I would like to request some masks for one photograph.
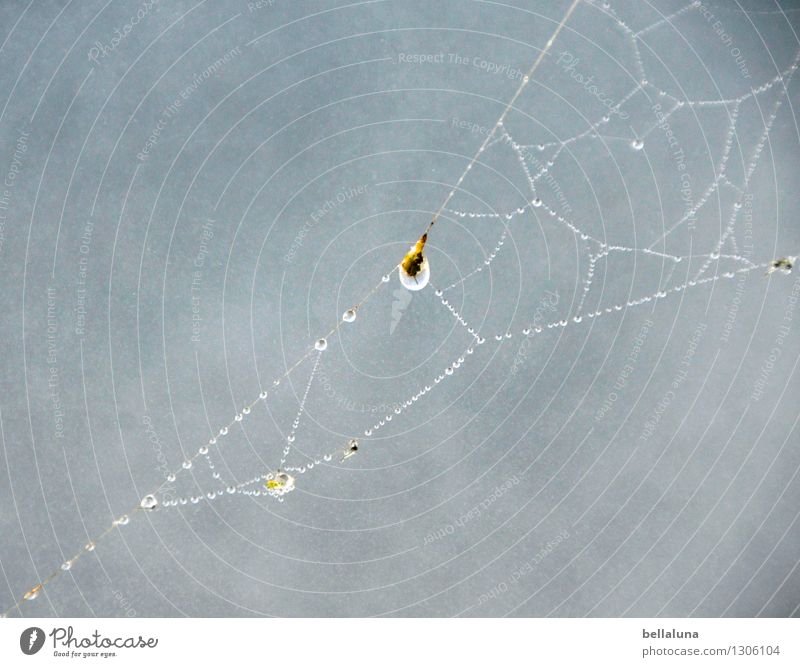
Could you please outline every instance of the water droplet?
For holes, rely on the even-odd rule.
[[[149,494],[141,499],[140,507],[145,510],[152,510],[156,508],[158,504],[157,498],[153,494]]]
[[[61,570],[66,571],[70,570],[72,566],[72,561],[65,561],[61,566]]]
[[[129,523],[129,519],[128,515],[122,515],[115,521],[115,525],[122,526],[126,525]]]
[[[84,547],[85,551],[90,552],[94,551],[96,547],[96,545],[94,542],[90,541]]]
[[[455,370],[451,367],[447,367],[444,372],[448,375],[452,375],[454,371]]]
[[[631,142],[631,146],[634,150],[638,151],[642,149],[644,145],[643,141],[639,138],[635,139]]]
[[[541,207],[543,202],[539,197],[533,199],[531,203],[533,207],[537,208]]]
[[[234,416],[236,417],[234,418],[236,422],[241,422],[243,418],[243,415],[240,413]]]
[[[342,317],[343,321],[348,323],[353,322],[356,318],[356,311],[353,309],[349,309],[344,312]]]
[[[236,491],[236,487],[232,485],[230,485],[226,488],[226,492],[229,494],[234,494]]]
[[[405,288],[411,291],[417,291],[423,289],[428,283],[430,279],[430,267],[427,258],[424,258],[418,272],[413,276],[409,275],[401,266],[398,271],[400,282]]]
[[[315,349],[318,351],[322,351],[326,350],[328,343],[327,345],[327,341],[325,338],[321,338],[315,342]]]
[[[245,415],[249,415],[251,411],[251,407],[247,406],[243,408],[242,413]]]
[[[201,446],[198,451],[198,453],[201,455],[207,455],[209,450],[207,446]]]
[[[220,435],[223,436],[227,435],[228,431],[228,427],[226,426],[220,429]]]
[[[384,283],[389,282],[390,278],[391,278],[390,274],[387,274],[382,277],[382,282]]]
[[[167,475],[167,481],[170,482],[174,482],[176,479],[176,475],[173,473],[169,473],[171,474]]]
[[[192,465],[193,465],[191,460],[185,460],[182,464],[183,469],[187,469],[185,470],[191,469]]]
[[[259,397],[262,400],[266,399],[268,394],[269,393],[265,390],[260,392]]]
[[[38,584],[24,594],[23,599],[27,601],[33,600],[37,598],[39,594],[42,589],[42,585]]]

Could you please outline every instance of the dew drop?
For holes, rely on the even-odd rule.
[[[322,351],[326,350],[328,344],[326,339],[325,338],[321,338],[315,342],[315,349],[318,351]]]
[[[418,272],[413,276],[409,275],[401,266],[398,270],[399,279],[402,286],[411,291],[417,291],[423,289],[428,283],[430,279],[430,266],[427,258],[424,258],[421,266]]]
[[[72,566],[72,562],[70,561],[65,561],[61,566],[61,570],[66,571],[70,570]]]
[[[353,309],[349,309],[344,312],[342,317],[343,321],[348,323],[353,322],[356,318],[356,311]]]
[[[185,460],[182,464],[183,469],[187,469],[185,470],[191,469],[192,465],[193,465],[191,460]]]
[[[42,585],[38,584],[24,594],[23,599],[27,601],[33,600],[37,598],[39,594],[42,589]]]
[[[168,482],[173,482],[176,480],[176,476],[174,473],[170,473],[166,478]]]
[[[86,552],[91,552],[95,550],[96,546],[94,542],[91,541],[86,544],[84,548]]]
[[[198,453],[205,456],[208,452],[209,450],[207,446],[203,446],[199,448]]]
[[[541,207],[543,202],[539,197],[533,199],[531,203],[533,207],[537,208]]]
[[[141,499],[140,507],[145,510],[152,510],[156,508],[158,504],[157,498],[153,494],[149,494]]]
[[[228,426],[221,428],[219,433],[220,433],[221,436],[223,436],[227,435],[228,431]]]
[[[259,397],[262,400],[266,399],[268,394],[268,392],[264,390],[260,392]]]
[[[128,515],[123,515],[117,519],[114,523],[115,523],[115,525],[123,526],[128,524],[129,523],[129,519]]]
[[[634,150],[638,151],[642,149],[644,145],[643,141],[639,138],[635,139],[631,142],[631,146]]]

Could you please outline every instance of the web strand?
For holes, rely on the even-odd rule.
[[[412,392],[396,408],[365,428],[362,436],[368,438],[388,425],[394,418],[411,410],[416,403],[458,370],[487,340],[501,344],[513,337],[531,337],[603,317],[677,294],[692,288],[771,268],[772,262],[756,263],[736,252],[735,238],[736,208],[711,252],[680,255],[652,249],[663,237],[646,248],[633,248],[611,244],[588,234],[577,223],[567,219],[545,203],[536,193],[536,183],[544,173],[543,169],[531,174],[524,153],[529,146],[517,143],[506,129],[498,136],[508,114],[544,59],[581,0],[573,0],[554,32],[536,58],[497,120],[427,226],[429,232],[444,211],[460,217],[502,219],[505,225],[494,248],[477,268],[443,289],[431,288],[437,299],[469,336],[468,345],[447,365]],[[509,232],[505,222],[540,208],[582,240],[589,266],[581,284],[582,291],[576,312],[515,331],[499,331],[491,335],[476,328],[444,297],[444,293],[489,267],[502,248]],[[74,556],[29,591],[5,612],[5,616],[24,601],[36,599],[46,585],[73,566],[81,557],[94,551],[98,542],[113,531],[126,525],[137,512],[194,504],[228,495],[263,496],[272,495],[260,487],[274,478],[277,471],[269,471],[236,483],[223,482],[211,457],[215,449],[259,402],[266,402],[270,393],[263,388],[258,397],[246,405],[195,453],[191,455],[152,492],[146,496],[126,514],[121,515]],[[687,259],[700,258],[704,260],[694,278],[680,285],[668,286],[669,278],[659,291],[627,301],[584,312],[585,302],[599,261],[617,253],[641,253],[677,263]],[[531,189],[532,202],[509,213],[488,214],[463,211],[446,208],[483,152],[492,145],[509,145],[517,155]],[[680,101],[647,82],[637,43],[639,37],[657,28],[663,21],[633,33],[617,19],[633,43],[634,57],[644,80],[616,105],[617,110],[647,86],[673,100],[674,104],[663,118],[668,118],[684,106],[691,108],[726,105],[732,107],[729,130],[717,176],[692,209],[692,213],[699,211],[715,190],[724,185],[734,188],[741,195],[748,186],[777,115],[780,99],[766,121],[761,138],[747,167],[742,188],[730,182],[725,172],[741,103],[782,82],[784,94],[800,59],[799,52],[790,68],[747,94],[731,100]],[[310,456],[304,465],[285,466],[310,393],[327,340],[336,334],[343,325],[353,321],[357,312],[388,282],[396,264],[360,301],[350,307],[343,318],[271,383],[275,388],[304,362],[316,356],[281,459],[279,469],[301,475],[321,464],[330,462],[340,450],[332,450],[316,458]],[[213,489],[201,494],[191,494],[172,500],[159,499],[167,484],[174,482],[182,471],[191,469],[195,460],[201,457],[205,459],[215,481]],[[600,119],[588,129],[566,140],[538,145],[539,151],[555,147],[547,163],[552,165],[567,145],[583,139],[597,138],[604,119]],[[702,276],[713,262],[722,259],[737,263],[736,269],[706,277]],[[694,3],[669,16],[665,21],[690,11]],[[728,239],[734,245],[734,253],[721,253]],[[684,215],[664,236],[678,228],[687,219]],[[642,133],[644,138],[655,126]]]
[[[582,0],[573,0],[567,11],[546,43],[544,49],[541,50],[528,71],[522,78],[521,82],[516,91],[485,138],[457,181],[454,187],[450,190],[426,229],[426,234],[432,228],[455,194],[459,189],[464,180],[481,155],[492,140],[498,128],[502,126],[508,113],[534,74],[552,46],[561,31],[576,8]]]

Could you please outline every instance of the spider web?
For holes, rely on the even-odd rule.
[[[95,549],[99,539],[121,527],[142,510],[158,521],[193,505],[227,512],[247,498],[282,525],[294,523],[292,504],[322,532],[336,520],[342,503],[355,506],[335,530],[346,533],[375,522],[364,497],[387,503],[402,495],[411,520],[461,492],[451,477],[470,456],[482,458],[486,442],[501,438],[507,418],[535,387],[545,407],[532,423],[539,423],[537,440],[553,442],[563,427],[542,419],[564,381],[547,368],[554,351],[539,343],[583,331],[582,353],[597,321],[614,320],[617,333],[625,320],[637,331],[695,292],[704,294],[706,312],[720,309],[713,290],[724,284],[742,286],[751,274],[760,276],[771,267],[775,249],[752,241],[752,197],[764,188],[759,167],[800,63],[800,50],[774,75],[731,97],[690,97],[659,57],[660,42],[694,29],[710,5],[692,2],[635,27],[626,22],[626,6],[583,1],[572,25],[501,125],[467,132],[491,140],[431,232],[432,283],[417,295],[400,288],[391,263],[378,272],[349,267],[345,288],[335,281],[342,267],[316,265],[311,280],[338,285],[339,294],[321,291],[336,303],[341,319],[334,325],[314,326],[328,317],[330,309],[309,315],[306,340],[285,350],[285,371],[270,381],[259,377],[257,390],[235,401],[239,408],[197,448],[186,447],[182,463],[167,470],[161,483],[41,584],[47,584]],[[620,81],[590,77],[595,69],[589,55],[598,45],[582,39],[599,15],[613,33],[618,53],[603,52],[612,60],[625,59]],[[513,448],[481,459],[475,480],[480,487],[516,478]],[[483,412],[479,444],[453,444],[466,424],[496,398],[495,406]],[[576,430],[569,462],[603,425],[598,407],[592,428]],[[579,129],[569,136],[556,136],[550,114],[568,113]],[[563,613],[588,580],[551,604],[549,613]],[[402,243],[393,236],[382,240],[391,248],[372,264],[402,256]],[[282,590],[305,594],[325,588],[322,581],[308,581],[308,588],[286,584]],[[568,111],[541,108],[540,93],[560,99]],[[507,378],[486,381],[486,368],[511,366]],[[448,177],[429,173],[426,185],[450,187]],[[568,527],[573,533],[595,506],[592,502]],[[587,610],[591,614],[625,581],[625,577]],[[548,444],[519,476],[548,458]],[[518,288],[512,303],[497,302],[509,286]],[[474,242],[467,250],[448,251],[469,234]],[[286,270],[279,290],[297,293]],[[757,137],[739,131],[742,122],[760,127]],[[348,237],[353,254],[370,251],[371,238],[360,248]],[[266,551],[294,559],[279,542]],[[464,164],[464,154],[444,157],[446,165]],[[652,164],[670,165],[655,181]],[[232,176],[212,213],[224,215],[223,197]],[[484,603],[471,601],[459,610],[467,614]],[[640,436],[625,463],[648,441]],[[644,590],[622,612],[634,612]],[[25,600],[38,598],[40,585],[27,592]],[[368,613],[391,613],[370,603]],[[629,224],[610,222],[608,215],[626,218]],[[291,476],[289,485],[276,477],[281,471]],[[657,610],[669,609],[679,590]],[[518,612],[531,595],[506,612]],[[374,349],[395,351],[388,358]],[[395,544],[393,555],[407,551]]]

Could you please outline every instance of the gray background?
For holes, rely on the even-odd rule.
[[[643,248],[680,256],[709,254],[736,215],[721,251],[762,263],[799,249],[797,101],[798,3],[713,1],[689,8],[684,0],[583,2],[505,121],[505,129],[526,149],[529,171],[563,147],[537,185],[540,209],[510,142],[496,143],[469,174],[451,208],[474,213],[525,211],[511,219],[444,215],[431,236],[428,253],[435,285],[447,287],[480,266],[506,228],[504,244],[490,266],[447,292],[451,302],[488,340],[455,372],[363,444],[356,458],[315,467],[284,500],[238,495],[135,515],[32,600],[12,609],[18,599],[178,469],[167,498],[207,493],[219,486],[202,460],[185,472],[180,463],[291,365],[396,263],[447,194],[566,10],[567,2],[374,0],[365,2],[1,2],[0,6],[0,175],[9,181],[1,221],[0,606],[12,615],[569,616],[795,616],[800,610],[799,509],[797,275],[762,278],[763,268],[704,284],[525,340],[521,328],[573,316],[584,291],[587,243],[548,213],[548,206],[593,237],[631,249],[599,260],[583,311],[623,304],[693,279],[704,258],[672,262]],[[431,381],[470,344],[470,337],[428,288],[408,298],[393,276],[330,341],[309,392],[290,465],[335,450]],[[225,480],[241,481],[275,467],[314,363],[308,359],[220,443],[212,459]],[[720,276],[745,264],[725,257],[708,262],[705,277]],[[668,119],[673,147],[653,111],[684,102]],[[600,96],[616,103],[631,94],[605,124]],[[687,184],[695,218],[678,225],[687,208],[680,187]],[[406,54],[441,55],[440,62],[406,62]]]

